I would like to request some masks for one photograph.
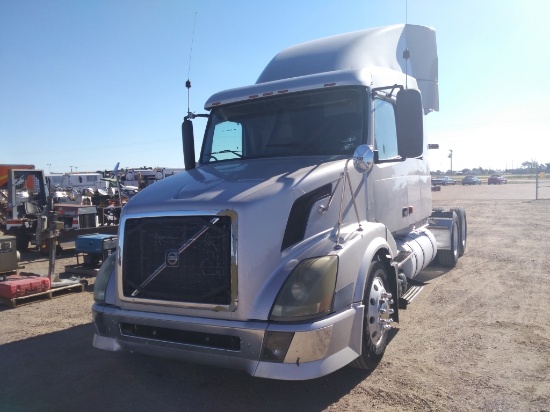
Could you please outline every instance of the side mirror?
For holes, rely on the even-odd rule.
[[[369,172],[372,168],[374,163],[374,153],[371,146],[367,145],[360,145],[355,151],[353,155],[353,160],[354,168],[360,173],[365,173]]]
[[[195,156],[194,137],[194,133],[193,128],[192,121],[186,118],[182,124],[182,140],[183,146],[184,164],[186,170],[193,170],[196,166]]]
[[[423,152],[423,110],[421,94],[418,90],[410,89],[402,89],[397,93],[395,110],[396,120],[396,127],[399,155],[404,158],[413,158],[421,156]]]

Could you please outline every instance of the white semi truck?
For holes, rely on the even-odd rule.
[[[118,251],[105,261],[95,283],[93,316],[95,326],[94,347],[111,351],[130,351],[247,371],[252,376],[290,380],[319,378],[349,364],[361,368],[374,368],[383,357],[389,331],[410,298],[407,291],[412,279],[436,257],[443,266],[453,267],[466,248],[466,214],[462,207],[432,210],[431,185],[423,129],[423,115],[438,109],[437,56],[434,29],[411,25],[396,25],[343,34],[290,47],[275,56],[254,85],[215,93],[205,104],[208,119],[198,163],[195,158],[192,118],[199,116],[189,113],[182,126],[186,172],[162,180],[133,196],[121,214]]]

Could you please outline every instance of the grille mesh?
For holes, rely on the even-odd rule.
[[[139,218],[126,220],[124,231],[123,262],[123,296],[170,301],[227,305],[231,303],[231,219],[227,216],[180,216],[170,217]],[[182,247],[205,228],[207,230],[181,252]]]

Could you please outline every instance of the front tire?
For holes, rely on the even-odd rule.
[[[363,301],[365,308],[362,331],[362,350],[361,355],[352,362],[351,366],[361,369],[374,369],[378,364],[382,358],[387,345],[387,336],[388,332],[391,328],[392,319],[390,317],[393,312],[391,305],[393,302],[391,293],[389,291],[388,274],[386,266],[380,260],[375,260],[371,264]]]

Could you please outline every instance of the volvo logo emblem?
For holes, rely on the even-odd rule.
[[[170,250],[166,251],[166,265],[170,267],[178,267],[179,265],[179,254],[177,250]]]

